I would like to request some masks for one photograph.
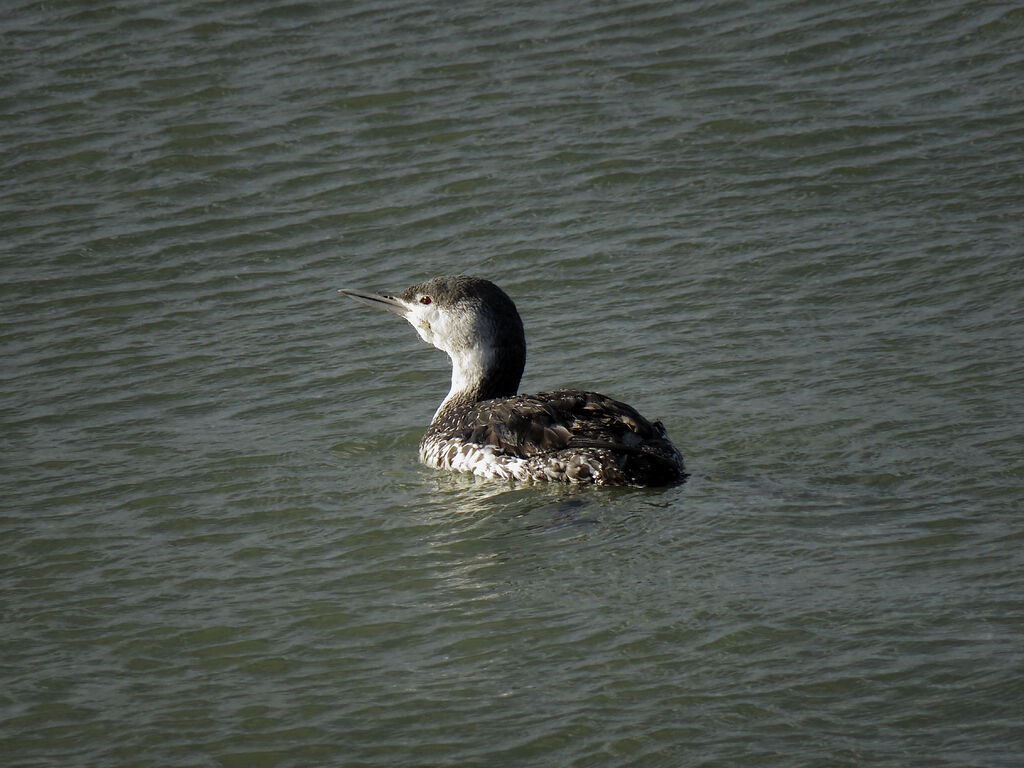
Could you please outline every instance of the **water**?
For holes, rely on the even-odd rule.
[[[13,3],[0,22],[2,280],[0,748],[8,765],[1012,766],[1024,749],[1024,531],[1018,515],[1024,487],[1022,176],[1024,157],[1024,14],[1016,3],[856,3],[834,9],[798,0],[768,3],[464,4]],[[684,487],[649,491],[514,486],[437,473],[416,463],[416,441],[447,388],[447,362],[398,319],[343,299],[336,288],[399,289],[431,275],[460,272],[490,276],[518,301],[530,342],[525,390],[586,386],[621,398],[665,422],[693,474]]]

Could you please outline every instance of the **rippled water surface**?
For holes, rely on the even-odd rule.
[[[9,3],[0,22],[0,313],[0,456],[0,752],[10,766],[1014,766],[1024,751],[1024,340],[1024,13],[1018,3],[918,2],[513,3],[122,2]],[[393,290],[444,273],[477,273],[499,282],[520,305],[530,346],[524,389],[582,386],[621,398],[665,423],[693,473],[687,485],[658,491],[515,486],[437,473],[416,463],[416,441],[447,388],[448,362],[399,319],[340,298],[337,287]]]

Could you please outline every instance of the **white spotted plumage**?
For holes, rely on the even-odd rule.
[[[419,453],[421,461],[429,466],[461,472],[468,472],[486,479],[516,480],[526,482],[564,482],[576,484],[591,482],[601,484],[601,464],[587,452],[578,452],[568,460],[554,456],[541,456],[526,458],[510,455],[497,446],[463,442],[455,438],[422,440]],[[571,473],[570,466],[576,466],[579,470]]]

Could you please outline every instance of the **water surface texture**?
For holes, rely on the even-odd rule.
[[[6,766],[1018,766],[1024,750],[1024,205],[1024,11],[1017,2],[623,2],[121,2],[8,3],[0,20],[0,350],[0,753]],[[417,440],[448,386],[448,362],[399,319],[338,296],[338,287],[390,291],[444,273],[476,273],[500,283],[521,307],[529,344],[525,391],[577,385],[619,397],[666,424],[693,474],[683,487],[652,490],[517,486],[437,473],[416,463]]]

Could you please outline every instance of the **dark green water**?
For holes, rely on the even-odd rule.
[[[853,3],[841,8],[783,1],[766,3],[50,3],[9,3],[0,22],[0,351],[0,752],[9,766],[1017,766],[1024,751],[1024,311],[1024,12],[1017,3]],[[447,361],[397,318],[345,301],[336,288],[399,289],[432,275],[465,272],[493,278],[518,301],[530,345],[525,391],[577,385],[619,397],[665,423],[693,473],[686,486],[653,491],[516,486],[436,473],[416,463],[416,441],[448,386]]]

